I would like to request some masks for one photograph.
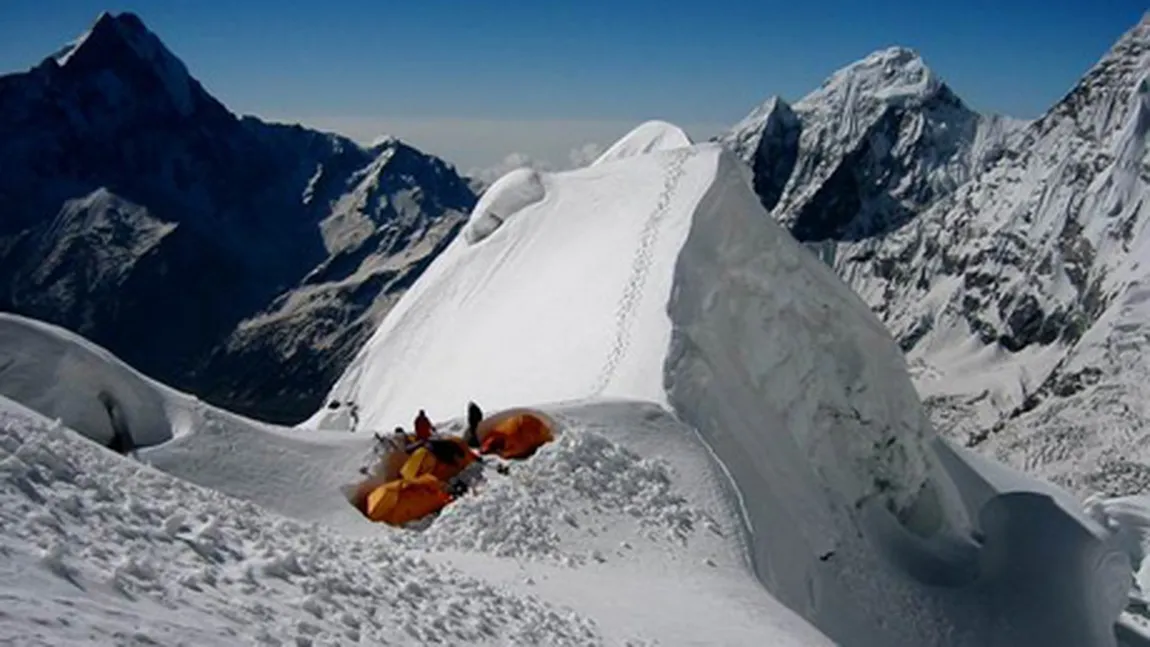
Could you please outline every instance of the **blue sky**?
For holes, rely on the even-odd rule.
[[[974,108],[1026,117],[1037,116],[1064,93],[1149,6],[1140,0],[978,0],[962,3],[897,0],[826,0],[584,1],[503,0],[495,4],[440,0],[291,3],[276,0],[104,2],[87,0],[3,0],[0,4],[0,71],[24,70],[84,30],[101,10],[137,12],[209,90],[235,111],[336,129],[363,140],[387,131],[454,161],[462,168],[491,165],[515,152],[562,167],[571,149],[587,142],[605,144],[639,121],[657,117],[681,124],[698,139],[734,122],[772,93],[796,101],[834,71],[874,50],[895,44],[913,47]]]

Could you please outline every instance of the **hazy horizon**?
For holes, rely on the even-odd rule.
[[[101,11],[131,11],[139,15],[213,95],[235,112],[338,132],[364,143],[388,133],[444,158],[466,172],[526,161],[562,169],[607,145],[643,120],[664,119],[682,126],[694,139],[705,139],[731,125],[772,94],[794,101],[814,89],[832,72],[879,49],[894,45],[911,46],[974,109],[1025,118],[1037,116],[1060,98],[1146,10],[1123,0],[1037,2],[1026,0],[1006,6],[980,0],[963,6],[925,6],[904,0],[884,0],[864,5],[840,0],[817,3],[744,2],[721,0],[670,9],[652,0],[562,6],[510,0],[492,8],[434,2],[385,6],[360,0],[318,10],[261,1],[240,4],[209,1],[188,5],[61,0],[53,3],[8,2],[0,13],[0,72],[24,71],[85,31]]]

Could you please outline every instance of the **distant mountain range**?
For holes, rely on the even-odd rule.
[[[877,51],[831,75],[818,89],[792,104],[774,96],[717,139],[742,159],[762,205],[861,294],[900,342],[939,431],[1082,492],[1117,494],[1150,489],[1150,370],[1147,365],[1150,275],[1142,260],[1150,252],[1147,135],[1150,126],[1150,22],[1143,18],[1051,111],[1031,122],[972,111],[914,51],[897,47]],[[222,406],[265,419],[292,422],[309,416],[390,307],[459,232],[478,190],[449,165],[393,139],[365,149],[342,137],[235,116],[208,94],[136,16],[104,14],[82,38],[28,72],[0,79],[0,308],[64,325],[110,349],[145,372]]]
[[[777,98],[768,102],[721,139],[751,165],[757,194],[774,215],[819,254],[872,306],[901,344],[939,429],[1014,465],[1041,473],[1081,493],[1121,494],[1150,489],[1150,354],[1149,266],[1150,166],[1146,140],[1150,125],[1150,15],[1124,35],[1061,101],[1031,123],[973,113],[910,50],[882,50],[832,76],[820,89],[790,107]]]
[[[477,198],[466,182],[446,163],[393,139],[366,149],[340,136],[234,116],[206,91],[137,16],[102,14],[86,34],[30,71],[0,78],[0,308],[63,325],[105,346],[146,373],[226,407],[268,420],[293,421],[309,415],[382,315],[454,235]]]

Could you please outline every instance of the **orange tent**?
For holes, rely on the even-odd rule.
[[[452,437],[431,439],[426,446],[416,449],[400,469],[400,475],[404,478],[411,479],[424,474],[430,474],[445,482],[450,481],[479,458],[461,438]]]
[[[514,409],[498,413],[480,422],[477,431],[482,454],[496,454],[505,459],[519,459],[529,457],[542,445],[553,440],[555,423],[550,417],[537,410],[525,409]]]
[[[365,515],[373,521],[399,525],[416,520],[438,511],[448,504],[453,498],[442,490],[442,481],[429,474],[425,474],[412,479],[403,479],[392,481],[377,487],[369,493],[366,499]]]

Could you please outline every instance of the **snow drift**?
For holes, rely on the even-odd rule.
[[[540,201],[546,196],[541,174],[532,168],[521,168],[506,174],[487,189],[475,207],[463,233],[468,243],[474,244],[481,241],[492,233],[509,218],[535,203]]]
[[[644,123],[634,129],[611,146],[592,162],[591,167],[635,156],[657,151],[669,150],[692,145],[691,140],[683,130],[672,124],[663,121],[653,120]]]
[[[993,506],[1060,520],[1041,526],[1078,534],[1067,554],[1109,555],[1106,532],[1086,519],[1043,507],[1047,494],[1009,504],[966,496],[955,483],[977,482],[944,468],[896,346],[863,302],[766,215],[732,156],[714,144],[619,157],[616,163],[545,176],[546,198],[531,205],[531,216],[508,219],[482,246],[455,241],[392,311],[332,391],[331,399],[357,403],[365,429],[391,429],[424,408],[434,417],[452,415],[471,399],[500,407],[600,398],[642,399],[668,406],[700,432],[731,472],[747,515],[756,570],[772,592],[838,642],[855,645],[1008,645],[1022,640],[1054,645],[1068,635],[1078,644],[1113,644],[1115,609],[1083,591],[1112,582],[1113,570],[1084,567],[1058,603],[1082,602],[1042,624],[1025,597],[1050,588],[1046,581],[1003,577],[1003,565],[984,561],[989,549],[1022,551],[1019,528],[983,510]],[[1009,587],[1019,617],[1004,620],[990,601]],[[345,425],[339,416],[320,410],[306,425],[319,428]],[[621,140],[622,149],[645,137],[646,125]]]
[[[139,451],[140,463],[122,459],[82,440],[78,434],[0,396],[0,554],[0,591],[7,603],[0,617],[0,640],[173,642],[175,635],[207,643],[258,641],[490,644],[668,644],[676,641],[748,644],[765,638],[778,645],[830,645],[828,640],[765,592],[746,567],[737,509],[726,493],[721,470],[691,431],[651,405],[621,402],[547,409],[563,436],[505,475],[489,475],[433,522],[403,531],[369,523],[344,500],[343,488],[359,478],[358,468],[371,459],[371,435],[287,430],[246,420],[144,379],[103,350],[54,326],[9,316],[0,350],[17,348],[88,359],[84,371],[0,372],[0,390],[36,393],[60,383],[54,398],[40,401],[46,409],[71,410],[98,383],[117,393],[134,386],[161,408],[175,437]],[[439,424],[447,432],[460,432],[458,420]]]
[[[119,361],[110,354],[61,329],[16,316],[0,313],[0,395],[22,403],[49,417],[59,419],[67,426],[104,445],[109,444],[117,432],[127,434],[137,446],[155,445],[173,438],[174,432],[159,386]]]

